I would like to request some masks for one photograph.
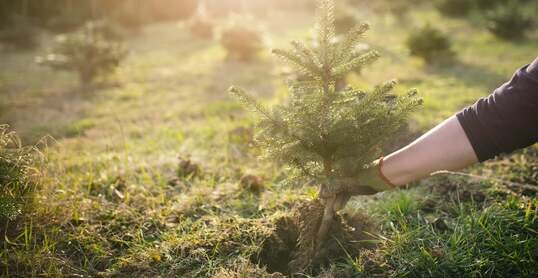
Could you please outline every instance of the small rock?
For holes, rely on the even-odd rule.
[[[199,165],[193,162],[189,159],[186,159],[180,158],[180,161],[179,161],[177,173],[179,177],[193,176],[192,177],[199,175],[201,171],[201,169]]]
[[[435,247],[430,250],[430,254],[434,257],[439,258],[444,256],[444,250],[443,252],[442,248],[438,247]]]
[[[242,188],[253,192],[260,192],[264,190],[263,179],[260,177],[255,175],[249,174],[245,174],[247,175],[242,176],[240,180],[240,184]]]

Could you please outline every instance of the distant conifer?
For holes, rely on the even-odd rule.
[[[78,73],[80,82],[82,86],[88,85],[98,77],[110,73],[116,69],[126,56],[127,52],[119,42],[108,39],[106,33],[104,33],[102,26],[93,22],[89,22],[78,31],[64,35],[58,36],[54,45],[50,53],[43,57],[36,58],[38,64],[45,65],[57,70],[74,71]]]

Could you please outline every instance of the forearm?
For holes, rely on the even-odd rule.
[[[466,108],[446,120],[407,146],[381,159],[376,160],[352,177],[344,177],[330,183],[330,187],[326,186],[320,193],[326,196],[342,193],[349,195],[368,195],[392,189],[396,186],[401,186],[428,176],[434,172],[444,170],[458,170],[480,161],[485,161],[502,153],[506,153],[538,143],[538,123],[537,119],[538,111],[538,57],[532,63],[519,69],[509,81],[505,83],[488,96],[480,99],[473,105]]]
[[[468,107],[431,130],[404,148],[384,158],[381,171],[390,182],[398,186],[420,179],[440,170],[457,170],[477,162],[487,160],[501,153],[508,153],[538,142],[538,122],[536,118],[538,114],[538,57],[531,64],[522,68],[515,73],[509,82],[502,85],[489,96],[479,100],[473,105]]]
[[[453,116],[437,126],[407,146],[385,157],[383,161],[382,172],[389,181],[398,186],[423,178],[436,171],[443,170],[457,170],[478,162],[477,156],[457,118]]]

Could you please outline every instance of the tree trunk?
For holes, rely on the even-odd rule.
[[[317,235],[314,247],[314,261],[318,257],[322,247],[327,238],[328,233],[335,220],[336,213],[335,209],[335,205],[337,200],[337,196],[331,198],[322,200],[322,204],[324,204],[324,208],[323,215],[319,228],[317,232]],[[326,176],[328,177],[332,175],[332,162],[327,159],[324,163],[324,171]]]
[[[322,219],[317,234],[316,242],[315,246],[314,259],[317,258],[323,245],[327,238],[327,236],[331,226],[333,225],[335,218],[334,203],[335,205],[336,198],[330,198],[332,199],[325,200],[321,203],[324,203],[324,210]]]

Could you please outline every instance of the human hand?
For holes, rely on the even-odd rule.
[[[361,195],[371,195],[383,191],[392,189],[395,187],[381,176],[381,170],[382,158],[374,162],[368,167],[360,171],[354,177],[329,177],[322,181],[319,196],[324,199],[332,198],[339,195],[346,195],[350,196]]]
[[[330,178],[325,181],[321,186],[319,196],[324,199],[327,199],[343,195],[351,197],[351,196],[362,195],[372,195],[378,193],[379,191],[367,185],[359,185],[355,179],[351,178]]]

